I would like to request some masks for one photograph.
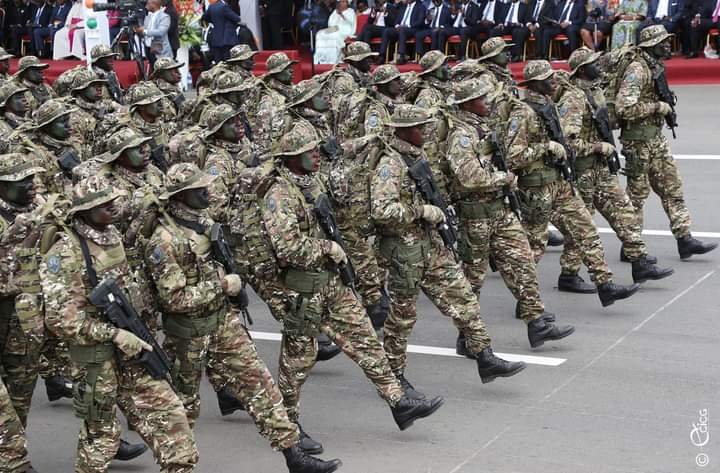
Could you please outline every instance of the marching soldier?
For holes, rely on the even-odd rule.
[[[97,124],[103,120],[107,114],[120,112],[121,106],[111,99],[104,98],[105,85],[107,81],[98,77],[92,70],[82,69],[74,74],[70,88],[72,98],[71,102],[76,108],[70,116],[70,124],[73,137],[77,141],[80,148],[85,148],[98,141],[103,141],[96,133]]]
[[[9,152],[22,140],[19,134],[30,123],[30,115],[29,106],[26,94],[28,90],[27,88],[19,85],[13,81],[5,81],[0,86],[0,112],[2,116],[0,120],[0,151]],[[16,134],[14,131],[20,128]]]
[[[299,62],[295,60],[290,60],[284,52],[276,52],[269,56],[266,62],[266,73],[262,77],[263,82],[271,89],[283,96],[286,100],[291,98],[292,92],[293,65]]]
[[[626,161],[627,192],[634,207],[641,227],[643,220],[643,207],[651,188],[660,197],[664,210],[670,221],[671,230],[676,239],[680,258],[684,260],[694,255],[704,254],[717,248],[717,243],[705,243],[693,237],[690,231],[691,219],[682,191],[682,181],[667,140],[662,133],[663,121],[675,127],[674,98],[667,85],[664,62],[671,54],[671,35],[661,24],[642,29],[638,46],[641,51],[638,58],[625,69],[616,99],[616,110],[621,123],[621,140]],[[666,97],[658,95],[661,88],[666,91]]]
[[[120,104],[124,104],[124,91],[120,83],[114,68],[114,61],[120,54],[113,52],[107,45],[95,45],[91,51],[91,57],[92,69],[98,77],[107,81],[107,91],[111,99]]]
[[[255,66],[255,60],[254,58],[258,51],[252,50],[249,45],[243,44],[239,44],[230,49],[230,58],[225,61],[218,63],[208,70],[201,73],[197,81],[196,87],[198,96],[201,95],[214,88],[214,82],[220,75],[228,71],[234,72],[240,75],[244,80],[253,81],[260,81],[251,73]]]
[[[163,119],[166,121],[175,121],[184,115],[185,96],[182,89],[180,68],[185,64],[178,62],[171,58],[159,58],[155,63],[150,78],[165,96],[163,99]]]
[[[10,66],[9,60],[14,57],[13,55],[8,53],[4,48],[0,48],[0,85],[9,80],[10,76],[8,75]]]
[[[13,80],[20,85],[29,89],[27,95],[30,111],[34,111],[44,102],[56,96],[52,88],[44,82],[43,70],[50,66],[41,62],[36,56],[23,56],[18,63],[18,69],[13,76]]]

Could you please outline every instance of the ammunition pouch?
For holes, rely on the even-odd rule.
[[[319,326],[321,322],[322,314],[317,304],[310,304],[311,295],[307,297],[299,293],[292,303],[283,320],[283,333],[292,336],[308,336],[315,337],[319,332]]]
[[[182,340],[188,340],[192,338],[203,337],[211,334],[217,331],[222,313],[221,311],[216,311],[208,316],[203,317],[184,314],[163,314],[162,320],[164,332],[169,335]]]
[[[590,169],[594,167],[597,162],[599,158],[594,154],[586,156],[579,156],[575,158],[574,164],[574,168],[576,175],[579,175]]]
[[[484,220],[494,218],[505,210],[505,204],[501,197],[500,199],[482,203],[478,202],[458,202],[455,206],[461,219],[464,220]]]
[[[402,296],[416,296],[419,292],[419,287],[424,271],[424,262],[430,252],[431,244],[429,238],[418,243],[406,244],[399,237],[382,236],[379,245],[380,254],[389,264],[390,275],[389,280],[389,287],[392,292]]]
[[[527,174],[518,177],[518,186],[522,188],[529,187],[541,187],[554,182],[560,179],[560,172],[556,169],[545,166],[532,171]]]
[[[623,153],[625,156],[625,174],[630,178],[638,178],[646,174],[648,170],[649,162],[646,160],[642,160],[636,153],[624,148]]]
[[[37,345],[41,345],[45,337],[43,298],[38,294],[23,293],[18,295],[15,301],[15,312],[20,329],[28,342]]]
[[[626,123],[621,132],[621,139],[626,140],[646,141],[658,136],[661,132],[661,126],[645,122],[634,122],[630,123]]]
[[[332,277],[331,273],[327,271],[309,271],[292,268],[289,268],[284,271],[283,277],[283,281],[286,287],[306,297],[311,297],[328,285]]]
[[[553,211],[552,200],[546,193],[538,190],[528,189],[518,191],[518,197],[524,222],[531,225],[538,224],[549,221]]]
[[[115,345],[109,342],[107,343],[101,343],[93,345],[69,345],[69,353],[72,361],[78,364],[101,364],[113,358],[115,351]]]
[[[102,363],[91,363],[83,367],[86,371],[85,379],[73,384],[73,402],[76,416],[88,422],[111,422],[116,418],[115,411],[116,397],[115,393],[109,395],[98,392],[97,385],[98,373],[102,367]]]

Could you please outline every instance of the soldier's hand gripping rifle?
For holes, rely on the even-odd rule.
[[[437,224],[437,229],[445,246],[452,252],[456,260],[459,260],[456,248],[457,240],[457,233],[455,229],[455,222],[457,222],[457,217],[454,211],[446,202],[442,194],[436,185],[433,178],[432,171],[427,160],[423,158],[416,161],[408,167],[410,176],[416,184],[418,190],[428,204],[438,207],[444,212],[446,220]]]
[[[609,143],[615,147],[616,145],[614,137],[611,129],[608,109],[605,107],[598,107],[594,102],[590,102],[593,106],[593,119],[596,125],[597,130],[603,142]],[[607,159],[608,169],[611,174],[617,175],[622,166],[616,149]]]
[[[172,366],[166,354],[119,286],[114,278],[107,278],[97,285],[88,296],[89,301],[101,310],[109,322],[118,328],[129,331],[152,347],[152,351],[143,351],[139,361],[147,371],[149,375],[155,379],[165,379],[172,385],[170,374]]]
[[[495,132],[493,131],[491,139],[495,146],[495,150],[492,156],[492,162],[497,169],[503,172],[509,172],[505,158],[505,150],[503,144]],[[503,194],[506,205],[507,203],[520,221],[521,218],[521,212],[519,200],[516,193],[511,188],[509,184],[503,186]]]
[[[315,200],[314,212],[320,226],[328,239],[336,243],[345,251],[346,249],[344,241],[338,227],[329,197],[322,192]],[[351,262],[348,257],[347,262],[336,264],[337,271],[343,284],[351,289],[357,298],[358,296],[355,286],[356,275]]]
[[[233,256],[232,250],[225,237],[222,225],[218,223],[214,223],[211,228],[210,232],[211,248],[213,259],[222,265],[228,274],[240,275]],[[235,296],[229,296],[228,298],[231,303],[239,308],[244,318],[250,326],[254,323],[248,310],[249,300],[244,282],[239,294]]]
[[[677,126],[677,114],[675,110],[675,106],[677,102],[677,97],[670,89],[666,77],[664,67],[654,73],[653,76],[656,92],[661,100],[671,106],[672,111],[664,117],[667,125],[671,130],[674,139],[676,139],[676,133],[675,129]]]
[[[575,155],[573,150],[567,143],[563,134],[559,118],[553,102],[549,101],[541,108],[540,113],[547,127],[553,141],[560,143],[565,148],[566,154],[566,158],[562,160],[554,159],[554,165],[562,175],[563,179],[570,184],[573,194],[576,195],[576,190],[574,185],[575,179],[574,167]]]

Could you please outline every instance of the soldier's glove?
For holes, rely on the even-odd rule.
[[[142,350],[151,351],[153,350],[152,346],[148,344],[132,333],[123,329],[117,328],[113,336],[112,340],[119,350],[120,350],[126,355],[131,358],[140,354]]]
[[[506,174],[506,179],[505,184],[508,185],[511,191],[517,190],[517,176],[509,170]]]
[[[548,153],[552,155],[555,159],[555,162],[564,160],[567,157],[565,147],[561,144],[557,142],[553,141],[549,141],[547,145]]]
[[[341,246],[335,242],[331,241],[329,246],[326,251],[326,255],[337,264],[343,263],[347,263],[347,257],[345,252]]]
[[[656,113],[662,116],[665,116],[669,114],[673,111],[671,106],[667,103],[663,101],[655,103],[656,109]]]
[[[231,297],[238,295],[242,289],[242,280],[238,275],[234,274],[228,274],[223,277],[221,286],[224,293]]]
[[[445,221],[446,217],[444,212],[439,207],[432,205],[426,204],[422,206],[421,216],[420,217],[424,220],[432,224],[437,224],[441,222]]]
[[[612,144],[605,142],[600,142],[593,145],[593,151],[598,154],[602,156],[607,157],[611,156],[616,150]]]

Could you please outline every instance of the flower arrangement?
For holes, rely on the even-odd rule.
[[[202,27],[200,22],[202,14],[202,4],[195,0],[173,0],[175,7],[178,12],[178,26],[179,38],[182,46],[187,47],[195,46],[201,44],[202,40]]]

